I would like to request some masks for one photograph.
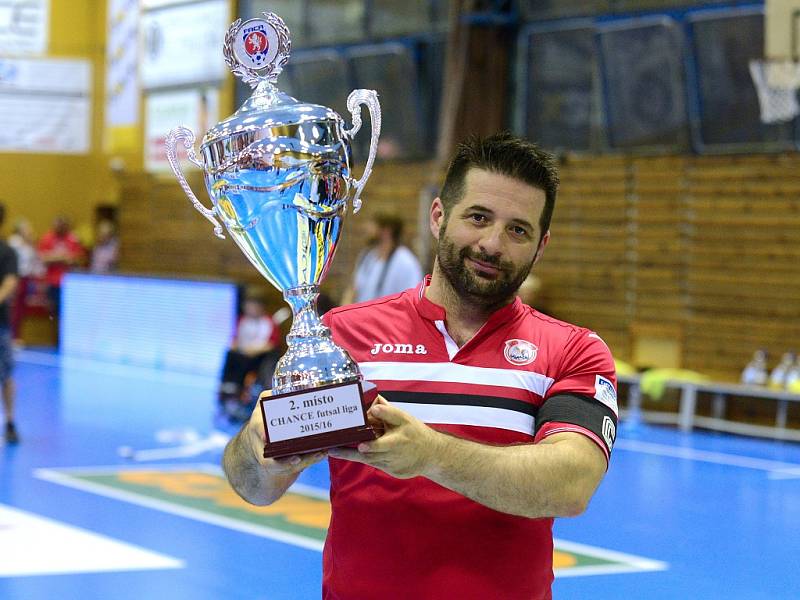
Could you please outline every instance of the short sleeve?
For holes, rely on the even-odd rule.
[[[268,342],[275,346],[275,347],[279,347],[283,341],[281,331],[279,327],[271,317],[266,317],[269,319],[270,329],[270,333],[268,337]]]
[[[618,415],[615,366],[610,350],[597,334],[581,329],[568,343],[558,371],[537,414],[535,443],[551,435],[563,432],[575,432],[586,436],[597,444],[608,461],[615,441]]]
[[[616,415],[618,414],[617,397],[617,384],[614,360],[610,350],[602,339],[595,333],[584,330],[569,343],[554,382],[548,391],[545,400],[560,394],[568,393],[590,397],[606,406]]]

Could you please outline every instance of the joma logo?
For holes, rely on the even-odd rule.
[[[393,354],[413,354],[422,355],[427,354],[427,348],[423,345],[414,345],[406,343],[404,344],[390,344],[376,343],[370,352],[372,355],[376,355],[380,353]]]

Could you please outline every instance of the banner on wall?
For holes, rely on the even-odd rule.
[[[80,154],[90,152],[91,111],[91,66],[89,60],[75,59],[20,59],[2,58],[0,62],[0,152],[19,152]]]
[[[143,13],[141,20],[140,37],[140,73],[142,85],[146,89],[170,86],[221,81],[227,73],[222,51],[223,42],[228,25],[228,3],[224,0],[209,0],[202,2],[169,6]]]
[[[138,123],[139,117],[138,49],[139,0],[108,0],[105,91],[106,89],[105,128],[106,133],[105,144],[106,150],[110,152],[133,150],[136,146],[135,135],[131,135],[131,129]]]
[[[49,14],[49,0],[0,0],[0,55],[4,56],[15,55],[44,55],[47,50]]]
[[[188,126],[197,136],[195,151],[199,153],[199,143],[207,130],[217,124],[219,111],[219,91],[215,88],[196,89],[154,93],[147,96],[145,103],[146,124],[145,129],[145,169],[151,172],[162,172],[169,171],[170,167],[166,157],[164,145],[168,132],[178,125]],[[194,168],[188,160],[180,144],[179,153],[183,169]]]

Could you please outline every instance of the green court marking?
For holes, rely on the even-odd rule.
[[[230,487],[219,469],[212,465],[194,465],[164,466],[160,465],[135,468],[120,467],[75,469],[39,470],[35,475],[49,481],[195,519],[320,551],[326,535],[330,514],[330,505],[323,491],[296,485],[279,501],[268,507],[255,507],[241,500]],[[668,567],[662,562],[562,540],[555,540],[554,565],[557,576],[570,576],[660,570]]]
[[[205,512],[255,525],[267,526],[322,542],[326,536],[329,507],[327,500],[290,492],[274,507],[255,507],[240,499],[232,490],[223,476],[193,471],[143,471],[138,473],[118,474],[85,474],[73,476],[78,480],[168,503],[172,503],[186,508]],[[324,527],[312,524],[324,520]]]

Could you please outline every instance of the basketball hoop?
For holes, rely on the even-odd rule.
[[[800,87],[800,62],[791,60],[752,60],[749,64],[749,69],[757,92],[760,108],[760,120],[765,123],[774,123],[792,121],[800,112],[800,104],[798,103],[797,92]]]

